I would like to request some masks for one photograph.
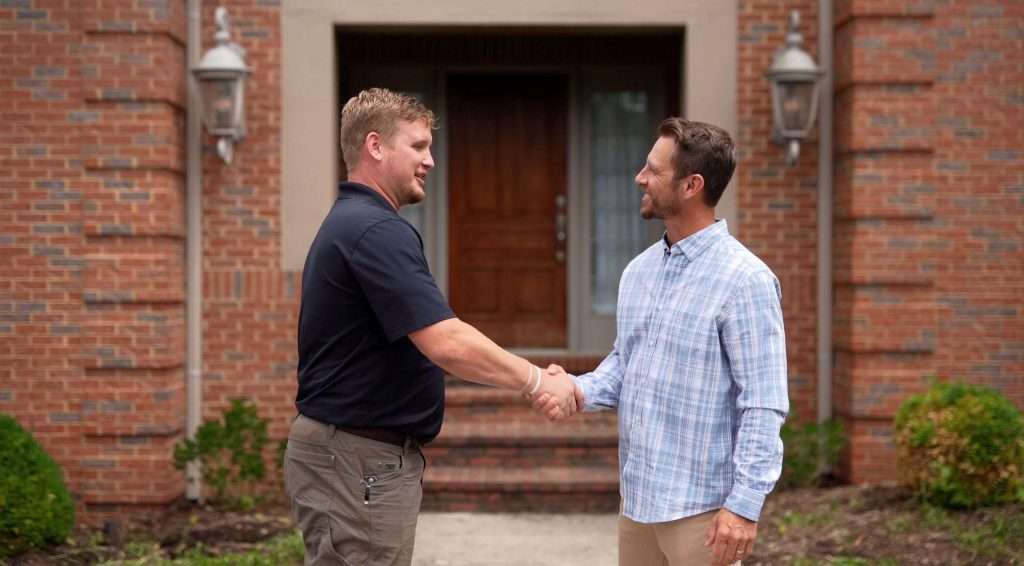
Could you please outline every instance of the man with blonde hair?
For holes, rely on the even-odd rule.
[[[579,391],[565,372],[546,373],[521,357],[509,353],[455,316],[437,287],[425,260],[421,238],[413,226],[396,214],[401,206],[424,200],[426,177],[434,164],[431,152],[433,113],[412,97],[377,88],[360,92],[344,105],[340,138],[348,176],[312,244],[304,266],[298,330],[298,415],[291,426],[285,460],[285,484],[305,540],[307,564],[408,565],[411,560],[425,464],[421,447],[438,435],[444,415],[444,372],[481,383],[519,391],[532,400],[540,395],[556,399],[544,412],[552,419],[574,414]]]

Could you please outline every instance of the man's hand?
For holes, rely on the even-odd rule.
[[[552,364],[542,373],[540,386],[532,396],[528,393],[523,392],[523,398],[529,402],[537,412],[546,416],[553,421],[560,420],[575,413],[576,409],[573,391],[574,385],[564,370],[559,366]]]
[[[533,407],[538,413],[545,415],[553,422],[571,416],[583,407],[583,392],[571,377],[565,372],[564,368],[552,363],[545,372],[544,381],[555,381],[559,383],[568,383],[570,389],[567,397],[560,397],[540,390],[530,399]]]
[[[757,522],[751,521],[722,508],[717,513],[713,519],[705,540],[705,546],[712,546],[712,566],[726,566],[746,558],[750,555],[756,538],[757,528]]]

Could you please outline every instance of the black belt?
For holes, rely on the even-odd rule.
[[[390,444],[401,447],[405,446],[407,440],[411,440],[415,443],[415,440],[408,436],[391,430],[375,428],[350,427],[336,426],[336,429],[356,436]]]

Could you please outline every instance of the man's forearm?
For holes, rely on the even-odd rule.
[[[454,317],[408,335],[414,344],[433,362],[449,373],[470,381],[506,389],[521,390],[538,378],[532,364],[523,358],[507,352],[472,326]]]
[[[786,415],[778,410],[763,408],[751,408],[743,411],[734,449],[734,460],[735,470],[733,490],[728,497],[724,506],[734,513],[754,521],[758,520],[765,499],[772,490],[780,475],[782,462],[782,449],[779,431]]]

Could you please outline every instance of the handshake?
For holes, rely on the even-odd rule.
[[[533,409],[538,413],[546,416],[550,421],[557,421],[570,417],[583,408],[584,398],[582,390],[560,365],[552,364],[544,371],[537,367],[531,365],[530,379],[521,391],[523,398],[531,402]]]

